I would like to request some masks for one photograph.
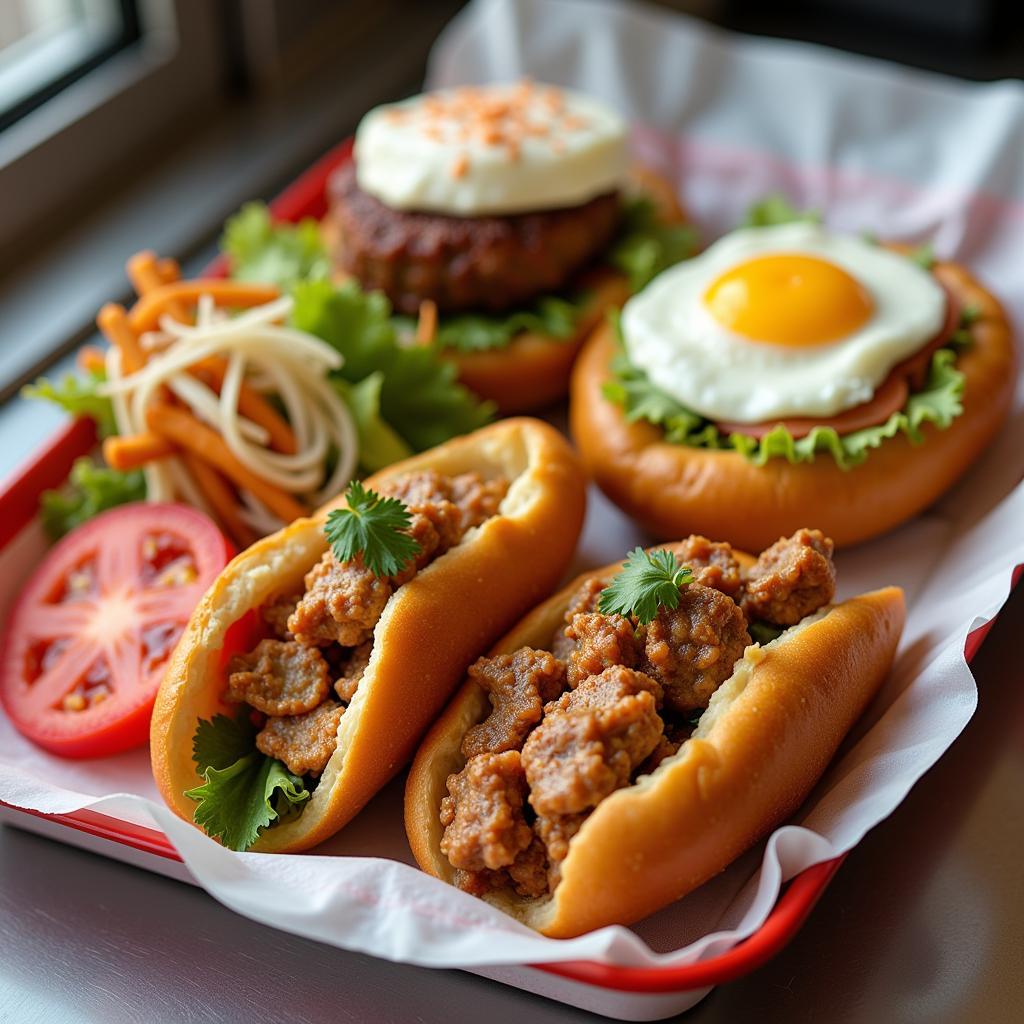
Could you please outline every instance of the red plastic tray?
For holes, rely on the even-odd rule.
[[[786,887],[774,909],[758,931],[723,954],[689,965],[648,968],[623,967],[587,961],[529,965],[535,969],[570,981],[623,993],[680,993],[701,990],[741,977],[766,962],[791,940],[813,908],[845,857],[840,857],[806,869]],[[7,483],[0,493],[0,549],[7,545],[35,516],[40,491],[59,485],[66,477],[75,458],[88,453],[96,443],[91,422],[77,421],[57,433]],[[326,210],[325,185],[332,172],[351,158],[351,138],[329,151],[269,205],[276,219],[288,221],[322,217]],[[87,810],[59,816],[25,812],[97,838],[111,841],[180,864],[180,857],[162,833]],[[968,661],[973,657],[991,626],[991,621],[970,634],[964,649]],[[226,269],[219,259],[206,272],[220,276]]]

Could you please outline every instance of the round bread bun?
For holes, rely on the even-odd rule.
[[[582,306],[575,335],[570,338],[556,338],[533,331],[520,332],[506,347],[465,353],[446,350],[441,354],[456,365],[460,382],[481,397],[494,401],[500,413],[506,415],[526,413],[549,407],[566,396],[573,364],[584,342],[610,309],[621,307],[630,294],[628,282],[622,274],[607,267],[596,267],[584,274],[577,283],[588,296]],[[651,168],[637,165],[631,169],[626,195],[644,195],[652,200],[660,218],[666,223],[684,223],[685,215],[671,183]],[[332,218],[328,217],[321,223],[329,251],[336,251],[342,240]]]
[[[714,695],[692,738],[653,772],[602,800],[570,842],[568,855],[561,865],[561,880],[551,895],[531,900],[500,889],[484,899],[549,937],[569,938],[610,924],[630,924],[671,903],[710,879],[799,808],[884,680],[894,657],[906,614],[902,590],[891,587],[859,596],[811,615],[764,647],[752,644]],[[459,746],[466,731],[489,715],[489,698],[469,679],[424,739],[411,768],[405,796],[405,823],[412,852],[423,870],[452,884],[456,872],[441,850],[440,806],[447,791],[446,778],[466,765]],[[524,646],[547,649],[575,590],[587,577],[611,577],[619,565],[585,574],[531,612],[497,644],[492,654],[510,653]]]
[[[510,419],[485,428],[389,467],[365,481],[370,489],[407,472],[431,469],[450,476],[475,470],[486,478],[505,477],[511,484],[498,512],[393,593],[375,629],[371,659],[353,700],[340,720],[337,747],[300,817],[264,830],[252,850],[290,852],[308,849],[339,831],[402,766],[469,666],[524,610],[551,591],[562,575],[573,553],[585,511],[585,481],[577,459],[564,438],[549,425],[530,419]],[[304,576],[328,548],[323,526],[329,510],[345,503],[341,497],[308,518],[300,519],[235,556],[198,604],[170,662],[156,699],[151,728],[151,753],[154,776],[165,801],[181,817],[191,822],[196,804],[183,793],[202,783],[191,754],[198,719],[238,711],[224,701],[227,661],[250,637],[237,637],[258,608],[275,597],[301,588]]]
[[[813,463],[792,465],[777,457],[758,467],[736,451],[717,451],[666,443],[660,428],[646,421],[627,422],[621,408],[601,394],[616,347],[612,329],[605,323],[594,333],[577,361],[571,385],[570,425],[586,469],[608,497],[659,539],[695,533],[718,537],[746,549],[759,550],[811,520],[839,546],[848,546],[884,532],[924,510],[946,491],[984,452],[1008,414],[1016,379],[1016,357],[1009,320],[1000,303],[961,265],[946,263],[937,265],[934,271],[965,308],[973,306],[981,314],[969,329],[974,343],[958,354],[956,366],[965,376],[963,411],[945,431],[925,423],[923,444],[914,444],[902,433],[883,442],[863,463],[844,472],[827,453],[820,453]]]

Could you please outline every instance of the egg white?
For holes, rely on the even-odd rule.
[[[786,417],[830,416],[869,400],[893,367],[923,347],[939,330],[945,319],[946,293],[929,272],[907,258],[856,237],[833,234],[818,224],[795,223],[771,227],[742,229],[725,236],[700,255],[665,271],[626,304],[622,313],[622,329],[628,357],[656,386],[707,419],[754,424]],[[854,277],[871,294],[875,308],[868,322],[842,339],[814,348],[793,348],[753,341],[720,325],[706,306],[702,296],[721,274],[752,258],[778,253],[800,253],[828,260]]]

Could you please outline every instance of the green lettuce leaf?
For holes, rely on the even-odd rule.
[[[138,470],[124,472],[96,464],[85,456],[74,462],[67,484],[62,489],[44,491],[40,498],[40,516],[46,533],[53,539],[58,539],[97,514],[115,506],[144,499],[146,495],[145,480],[142,472]]]
[[[638,292],[663,270],[694,255],[697,249],[697,233],[690,224],[667,224],[659,220],[654,203],[645,196],[627,199],[623,214],[623,225],[609,252],[609,262],[627,276],[632,292]]]
[[[384,375],[378,371],[371,374],[355,385],[341,378],[332,379],[332,383],[352,413],[359,439],[359,468],[364,474],[369,474],[407,457],[413,453],[412,449],[387,423],[380,414],[380,398]]]
[[[456,367],[440,358],[431,347],[401,345],[388,301],[381,293],[363,293],[353,282],[337,287],[326,281],[304,281],[294,287],[293,325],[321,338],[344,355],[345,362],[337,376],[356,385],[375,372],[381,375],[379,415],[413,450],[423,450],[488,423],[493,415],[493,404],[481,402],[456,381]]]
[[[297,281],[325,279],[330,275],[330,264],[317,221],[310,218],[295,224],[273,221],[268,209],[263,203],[253,202],[247,204],[226,223],[220,246],[228,258],[231,276],[237,279],[277,285],[284,292]]]
[[[887,439],[902,433],[915,444],[924,441],[922,429],[927,422],[945,430],[962,411],[963,375],[955,366],[956,352],[945,347],[934,354],[926,383],[922,390],[911,395],[903,409],[895,413],[883,424],[841,435],[830,427],[816,427],[804,438],[794,439],[784,425],[777,425],[761,439],[737,433],[724,435],[715,426],[654,386],[643,372],[630,364],[624,353],[619,353],[611,363],[612,376],[604,387],[605,397],[621,406],[628,421],[646,420],[664,428],[666,441],[690,447],[736,450],[756,465],[764,465],[769,459],[782,458],[793,464],[813,462],[820,453],[831,457],[844,471],[860,464]]]
[[[817,211],[802,211],[795,208],[785,196],[780,194],[772,194],[753,204],[748,210],[741,224],[742,227],[766,227],[798,222],[806,222],[817,223],[821,221],[821,214]]]
[[[193,743],[193,758],[205,783],[185,792],[185,796],[198,802],[193,818],[211,837],[218,838],[230,849],[242,851],[250,847],[263,829],[276,822],[297,816],[310,795],[301,777],[293,775],[280,761],[265,756],[254,748],[256,730],[244,713],[234,719],[218,714],[210,721],[200,719]]]
[[[105,381],[106,375],[101,371],[91,371],[82,375],[67,373],[59,382],[43,377],[38,378],[34,384],[21,388],[21,396],[28,399],[40,399],[52,402],[74,417],[86,417],[95,420],[99,437],[107,437],[117,432],[111,400],[97,393],[97,386]]]
[[[560,339],[568,339],[574,335],[584,295],[571,299],[549,296],[539,299],[531,309],[512,313],[506,316],[496,316],[481,314],[458,314],[440,318],[435,342],[438,347],[464,352],[480,351],[505,347],[515,335],[527,331],[534,331]],[[413,322],[405,321],[411,328]]]

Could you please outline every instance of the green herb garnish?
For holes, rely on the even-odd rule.
[[[598,610],[604,614],[634,615],[640,623],[648,623],[654,619],[660,607],[671,609],[678,607],[681,588],[691,582],[692,570],[680,564],[674,553],[662,549],[650,551],[638,547],[630,552],[620,571],[599,596]]]
[[[419,543],[407,532],[411,524],[411,517],[405,505],[394,497],[384,497],[366,488],[358,481],[351,481],[346,492],[347,508],[331,510],[325,525],[325,533],[338,562],[346,562],[361,554],[365,565],[379,578],[396,575],[421,549]]]
[[[244,713],[234,719],[217,714],[209,721],[200,719],[193,742],[193,759],[205,781],[202,785],[186,791],[185,796],[198,802],[193,818],[211,837],[219,839],[228,848],[238,851],[246,850],[255,842],[260,832],[271,824],[298,815],[310,795],[302,778],[290,773],[282,762],[264,755],[255,748],[255,727]]]

